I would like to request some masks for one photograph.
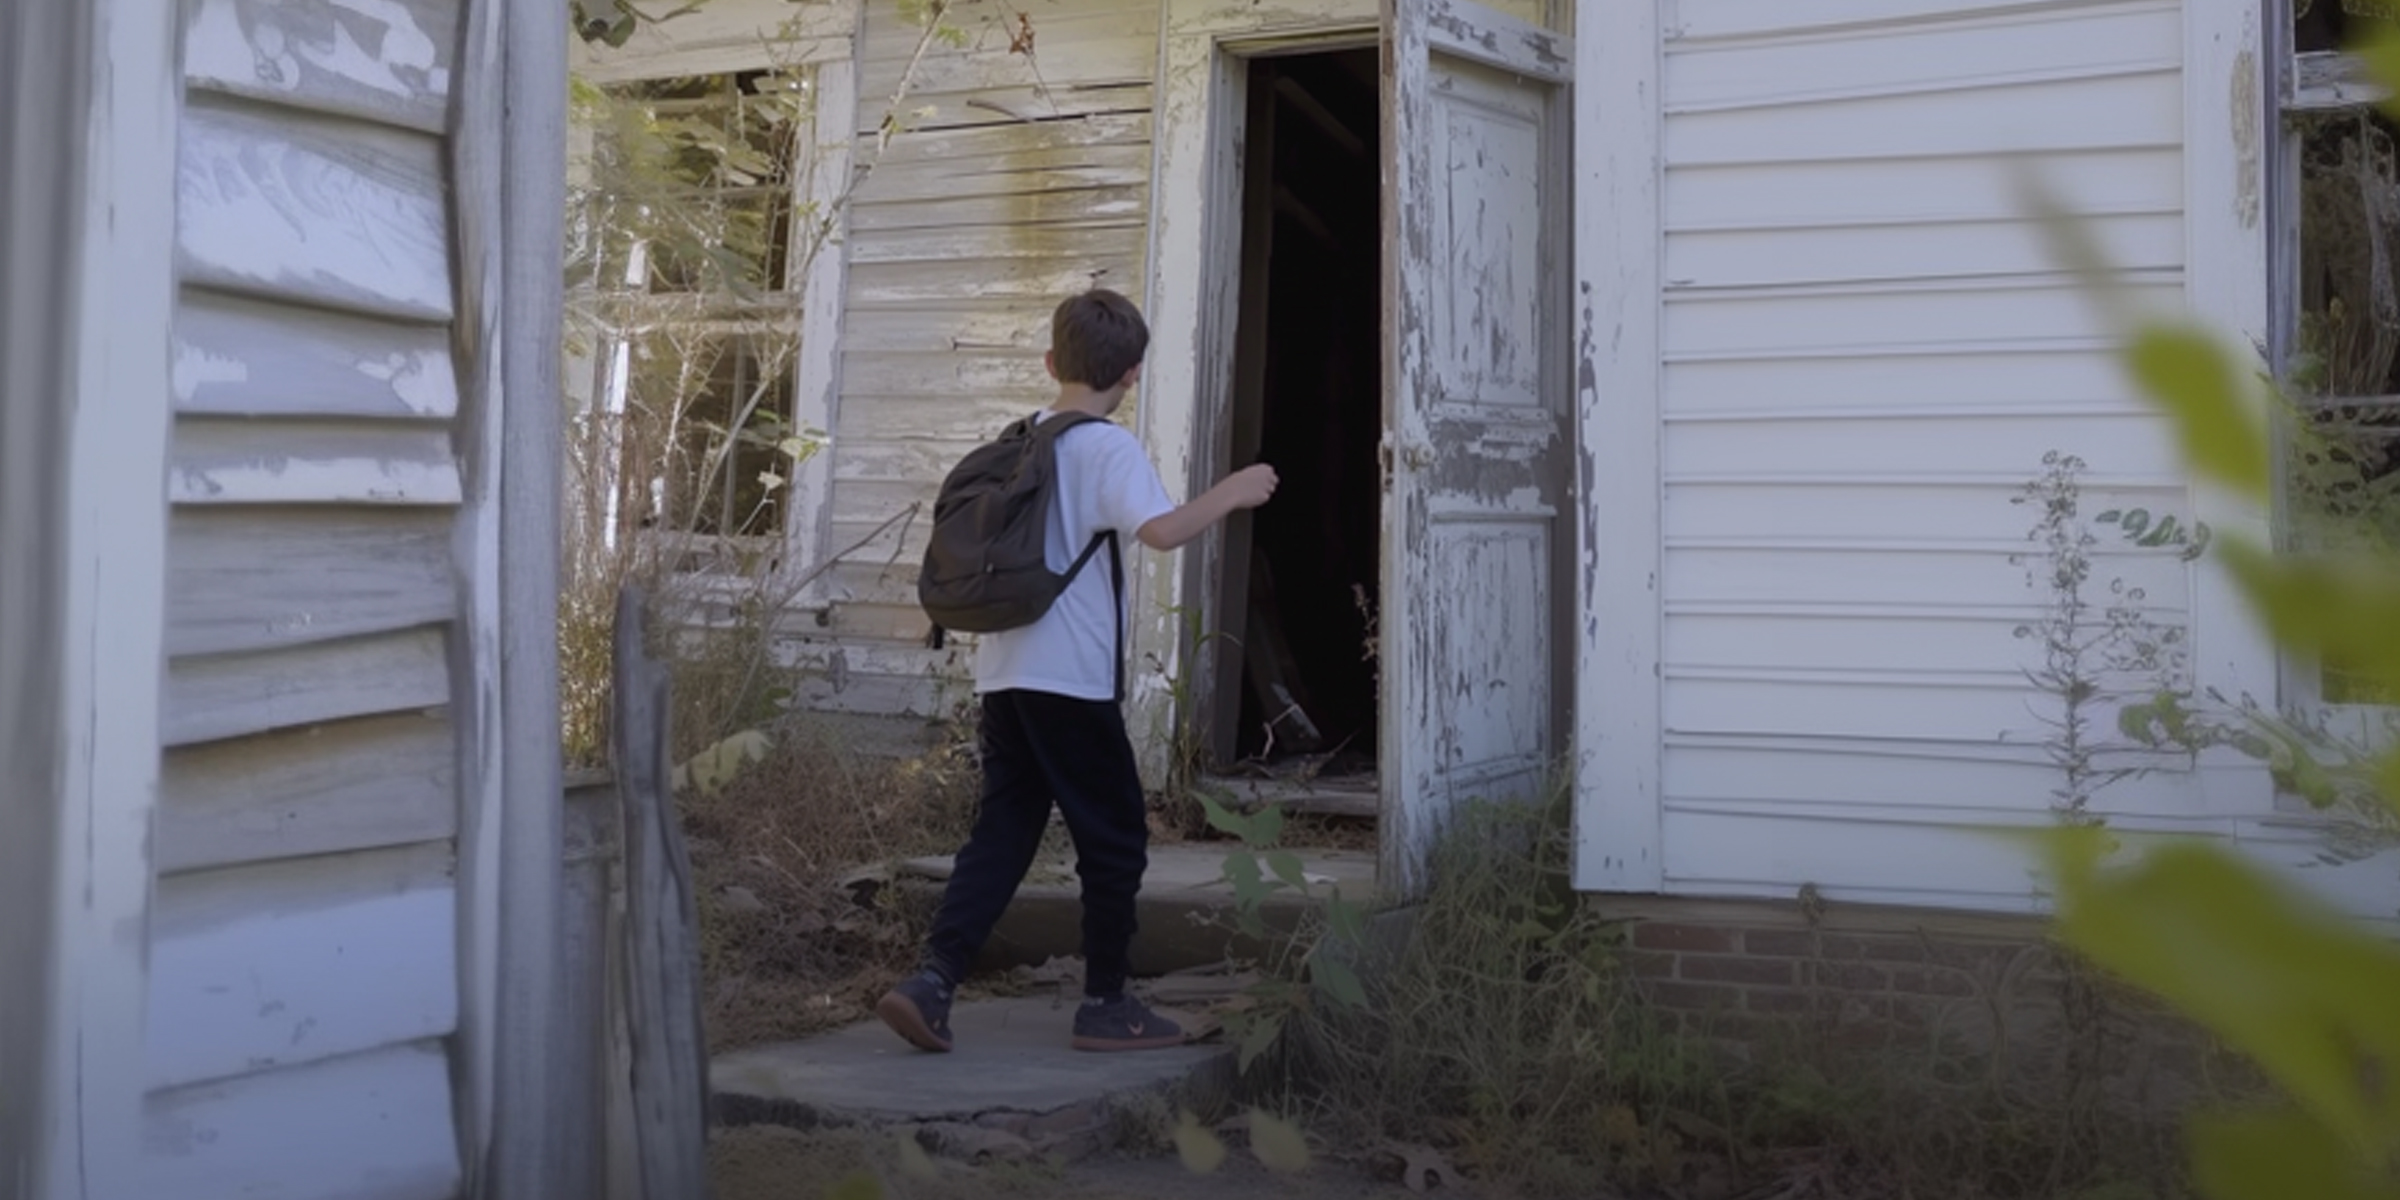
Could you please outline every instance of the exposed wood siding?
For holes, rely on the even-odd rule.
[[[1670,891],[1788,894],[1803,884],[1881,901],[2022,908],[2032,895],[2024,869],[1968,826],[2044,820],[2053,774],[2035,751],[2041,700],[2022,677],[2027,645],[2012,635],[2042,601],[2013,562],[2034,516],[2010,500],[2053,448],[2087,458],[2086,505],[2188,510],[2187,485],[2166,432],[2121,379],[2094,313],[2017,206],[2007,161],[2036,159],[2125,269],[2139,300],[2176,307],[2184,288],[2182,10],[2171,0],[2003,4],[1958,0],[1854,0],[1803,6],[1747,0],[1683,0],[1664,34],[1659,329],[1663,885]],[[2191,570],[2167,556],[2107,552],[2098,571],[2138,582],[2162,618],[2188,611]],[[2188,779],[2163,775],[2104,801],[2136,824],[2196,813]]]
[[[456,192],[449,167],[463,0],[184,0],[186,97],[179,138],[177,241],[183,287],[175,318],[163,743],[146,1050],[152,1190],[182,1196],[453,1197],[464,1181],[450,1058],[461,1023],[462,916],[456,866],[462,807],[458,644],[471,562],[460,556],[462,371],[475,351],[454,336]]]
[[[305,728],[280,734],[169,751],[157,818],[159,870],[170,872],[441,839],[454,835],[459,819],[456,786],[458,755],[450,720],[439,713],[394,715]]]
[[[449,1200],[461,1194],[462,1178],[450,1108],[450,1065],[441,1041],[428,1041],[157,1093],[149,1099],[146,1115],[147,1177],[142,1194],[190,1200],[321,1200],[326,1196],[378,1200]]]
[[[151,1001],[152,1086],[166,1089],[448,1034],[456,1025],[459,997],[453,974],[458,926],[450,845],[436,841],[402,849],[312,858],[174,876],[162,883],[154,908]]]
[[[839,711],[933,714],[958,697],[969,659],[958,650],[928,651],[917,645],[927,628],[913,592],[928,516],[877,531],[913,503],[926,506],[957,458],[1013,418],[1049,402],[1054,388],[1043,367],[1050,311],[1065,296],[1098,284],[1141,298],[1150,199],[1151,84],[1157,61],[1157,4],[1084,0],[1033,15],[1034,57],[1010,52],[1008,30],[970,25],[970,46],[929,50],[902,107],[909,122],[867,176],[848,214],[846,301],[832,428],[831,494],[824,545],[830,550],[859,546],[825,578],[826,625],[793,642],[789,653],[812,667],[804,701]],[[882,118],[918,38],[890,6],[866,6],[857,116],[872,161],[872,129]]]

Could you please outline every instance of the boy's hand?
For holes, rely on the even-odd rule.
[[[1227,477],[1223,485],[1236,509],[1249,509],[1260,507],[1270,500],[1278,484],[1278,477],[1272,466],[1262,463],[1244,468]]]
[[[1182,546],[1234,511],[1256,508],[1270,501],[1279,480],[1273,467],[1258,463],[1229,475],[1202,496],[1169,513],[1153,519],[1136,531],[1136,538],[1153,549],[1164,551]]]

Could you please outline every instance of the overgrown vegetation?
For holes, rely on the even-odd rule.
[[[2088,1022],[2071,1019],[2013,1039],[1997,1010],[2020,1004],[2057,1008],[2070,983],[2056,958],[2032,949],[1983,976],[1983,992],[1951,1002],[1960,1020],[1916,1031],[1846,1024],[1837,992],[1800,1011],[1768,1015],[1665,1011],[1646,1001],[1621,924],[1572,888],[1568,800],[1562,790],[1546,805],[1470,805],[1437,850],[1422,902],[1346,932],[1347,918],[1327,918],[1286,961],[1285,983],[1254,1001],[1287,1031],[1249,1076],[1256,1104],[1296,1116],[1327,1151],[1413,1178],[1500,1196],[1590,1196],[1598,1186],[1671,1196],[2042,1198],[2147,1194],[2174,1175],[2172,1132],[2125,1081],[2155,1070],[2137,1006],[2090,1005]],[[1352,969],[1313,982],[1330,949]],[[1980,1039],[1952,1035],[1981,1021],[1992,1031]]]
[[[706,1030],[713,1050],[790,1040],[866,1018],[877,995],[915,966],[930,913],[898,886],[889,868],[900,859],[954,852],[972,823],[977,786],[974,761],[963,745],[945,745],[918,757],[876,758],[840,744],[827,732],[797,727],[720,789],[691,788],[681,798],[701,919]]]
[[[676,670],[674,723],[679,757],[772,722],[788,705],[798,680],[779,654],[794,603],[839,561],[917,519],[916,506],[902,507],[853,547],[826,547],[814,562],[794,560],[792,487],[827,445],[827,432],[794,422],[802,306],[811,266],[837,235],[840,216],[910,118],[909,98],[928,51],[967,40],[948,0],[901,0],[900,15],[920,32],[872,137],[858,140],[842,178],[817,178],[827,166],[815,134],[815,71],[790,51],[797,27],[762,32],[768,65],[739,73],[610,85],[573,80],[571,120],[588,138],[569,161],[566,347],[593,375],[570,425],[560,627],[564,745],[571,766],[604,761],[614,596],[629,583],[649,597],[650,643]],[[577,27],[585,38],[620,46],[640,23],[671,20],[692,6],[657,11],[622,0],[578,0]]]
[[[2181,624],[2159,619],[2147,605],[2147,591],[2119,576],[2094,579],[2104,528],[2118,531],[2131,548],[2174,551],[2187,562],[2206,550],[2207,527],[2188,527],[2172,514],[2156,516],[2144,509],[2112,509],[2087,518],[2083,511],[2083,459],[2054,451],[2043,459],[2044,470],[2013,501],[2035,509],[2038,518],[2027,536],[2040,547],[2016,560],[2027,569],[2028,583],[2043,594],[2041,616],[2016,628],[2015,637],[2038,644],[2042,661],[2026,671],[2029,682],[2056,704],[2056,711],[2036,714],[2047,732],[2040,743],[2061,780],[2053,792],[2053,809],[2066,824],[2095,824],[2091,804],[2100,790],[2144,769],[2128,757],[2155,748],[2115,734],[2114,714],[2128,705],[2186,689],[2189,665],[2188,632]]]
[[[2058,930],[2071,946],[2113,973],[2157,995],[2255,1063],[2282,1095],[2276,1104],[2200,1114],[2190,1126],[2193,1183],[2212,1200],[2262,1200],[2299,1195],[2364,1200],[2400,1195],[2400,946],[2309,898],[2224,846],[2179,841],[2127,856],[2128,845],[2099,829],[2063,830],[2043,843],[2058,886]],[[2219,537],[2216,553],[2280,647],[2308,661],[2335,664],[2379,695],[2400,694],[2400,558],[2361,522],[2350,522],[2350,536],[2282,552],[2241,535]],[[2144,389],[2171,419],[2193,468],[2209,483],[2264,508],[2274,491],[2271,420],[2281,409],[2273,386],[2205,331],[2117,310],[2128,341],[2127,360]],[[2374,750],[2362,803],[2380,820],[2400,819],[2400,746]],[[2056,225],[2065,258],[2097,278],[2107,266],[2084,230],[2062,221]],[[2400,41],[2385,40],[2365,54],[2373,73],[2387,89],[2400,85]]]

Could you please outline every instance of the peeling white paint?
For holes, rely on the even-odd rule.
[[[388,384],[397,398],[412,411],[426,416],[446,416],[454,409],[455,383],[446,373],[448,362],[441,363],[446,372],[440,375],[428,370],[428,364],[422,355],[393,352],[380,359],[369,359],[357,361],[356,368],[360,374]]]
[[[247,382],[251,376],[248,365],[237,358],[208,352],[179,337],[174,342],[173,381],[173,394],[178,403],[188,403],[196,397],[203,386],[213,384],[235,384]]]
[[[306,87],[311,69],[399,101],[447,95],[450,72],[442,65],[441,42],[418,22],[417,13],[395,0],[319,0],[315,3],[270,5],[251,0],[201,0],[187,33],[187,61],[194,74],[246,84],[263,91],[292,95]]]
[[[2258,64],[2255,50],[2246,48],[2235,59],[2229,86],[2231,135],[2235,152],[2234,209],[2238,221],[2244,229],[2254,229],[2261,217],[2262,163],[2262,109]]]

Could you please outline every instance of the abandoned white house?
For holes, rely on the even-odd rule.
[[[593,1195],[554,1169],[591,1141],[574,1105],[552,1104],[560,791],[555,659],[558,273],[567,54],[560,8],[484,0],[89,0],[0,10],[0,94],[6,95],[0,422],[0,768],[9,778],[0,844],[0,1170],[11,1196],[107,1200]]]
[[[775,428],[822,436],[748,534],[787,573],[838,557],[783,616],[816,708],[938,716],[964,691],[960,652],[925,649],[912,591],[926,505],[951,461],[1045,395],[1046,314],[1060,295],[1098,283],[1142,302],[1157,340],[1130,419],[1172,482],[1196,488],[1243,461],[1273,461],[1287,482],[1274,506],[1180,559],[1137,556],[1135,713],[1154,770],[1183,748],[1218,770],[1296,751],[1380,794],[1389,864],[1405,870],[1457,798],[1528,788],[1570,763],[1584,888],[1687,896],[1789,897],[1806,885],[1843,900],[2012,912],[2039,906],[2026,865],[1986,829],[2048,820],[2054,782],[2018,630],[2042,610],[2020,562],[2031,514],[2010,502],[2053,450],[2083,458],[2085,511],[2124,506],[2257,531],[2279,519],[2193,487],[2161,423],[2118,371],[2112,332],[2045,242],[2011,168],[2033,167],[2106,249],[2135,300],[2192,313],[2291,367],[2332,359],[2341,378],[2309,385],[2368,426],[2393,412],[2393,142],[2335,53],[2344,0],[1888,0],[1519,0],[1490,7],[1462,0],[962,0],[949,6],[720,0],[577,59],[583,76],[629,97],[715,94],[720,114],[770,85],[812,95],[812,122],[774,136],[785,203],[832,222],[832,241],[776,278],[787,374],[771,381]],[[2316,672],[2281,662],[2209,560],[2109,543],[2097,569],[2141,589],[2148,617],[2185,631],[2193,686],[2305,705],[2322,699]],[[2223,836],[2292,865],[2315,858],[2318,833],[2257,762],[2218,754],[2115,785],[2098,804],[2117,828]],[[597,407],[644,403],[632,364],[661,324],[603,330],[567,385]],[[2400,901],[2400,859],[2299,873],[2355,911],[2388,917]],[[636,293],[674,288],[636,269],[606,286]],[[961,36],[926,39],[929,10]]]

